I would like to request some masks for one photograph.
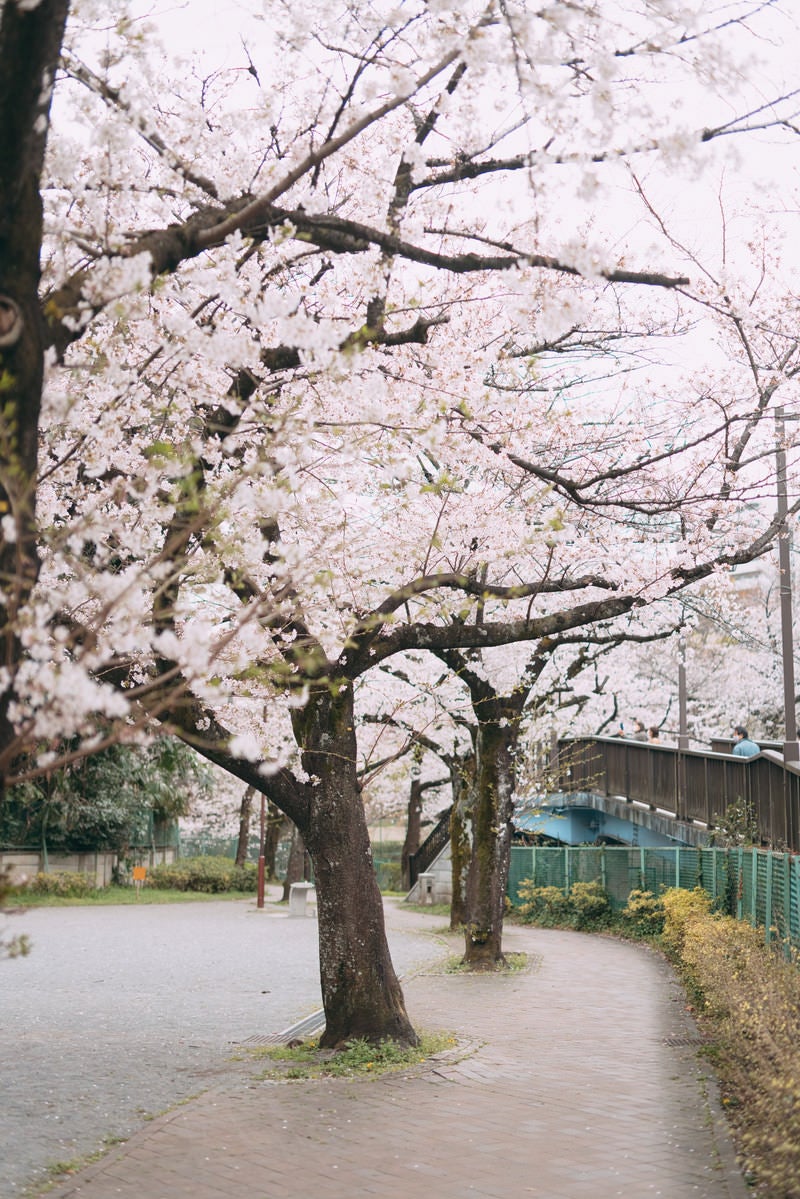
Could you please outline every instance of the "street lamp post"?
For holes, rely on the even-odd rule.
[[[782,406],[775,409],[776,456],[778,535],[779,585],[781,620],[785,734],[784,747],[784,762],[800,762],[800,747],[798,743],[795,698],[795,681],[793,647],[791,569],[790,556],[790,533],[787,519],[788,509],[784,411]]]

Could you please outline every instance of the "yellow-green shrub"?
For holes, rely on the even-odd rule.
[[[561,922],[566,913],[566,896],[559,887],[537,887],[532,879],[525,879],[520,881],[518,888],[519,902],[518,910],[523,919],[532,923],[556,924]]]
[[[678,960],[697,997],[698,1009],[714,1038],[715,1058],[723,1089],[723,1096],[737,1131],[740,1151],[757,1184],[755,1193],[782,1199],[800,1199],[800,1041],[798,1037],[798,1015],[800,1011],[800,972],[796,961],[784,959],[779,949],[765,945],[764,932],[734,918],[695,910],[680,922],[681,951]]]
[[[229,891],[255,892],[257,885],[257,867],[255,863],[247,862],[241,866],[236,866],[232,859],[216,856],[206,856],[180,860],[155,866],[148,871],[147,885],[154,888],[171,889],[209,893],[219,893]]]
[[[611,905],[609,896],[599,881],[573,883],[569,891],[568,902],[575,928],[582,928],[593,927],[608,921],[611,913]]]
[[[663,932],[665,918],[665,911],[662,899],[654,895],[651,891],[634,889],[629,895],[626,906],[620,913],[624,934],[633,937],[655,936]]]
[[[56,871],[54,872],[39,872],[26,884],[25,889],[35,895],[51,895],[63,897],[81,897],[89,895],[97,889],[95,877],[82,872]]]
[[[599,881],[573,883],[566,894],[558,887],[537,887],[531,879],[521,880],[517,891],[521,900],[518,910],[523,919],[529,922],[548,927],[556,926],[580,929],[604,927],[611,917],[611,906],[609,897]]]
[[[668,952],[676,957],[680,956],[689,925],[696,919],[707,916],[711,910],[711,897],[702,888],[698,887],[690,891],[677,888],[671,888],[665,891],[661,898],[664,911],[663,943]]]

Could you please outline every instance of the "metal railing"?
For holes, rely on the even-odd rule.
[[[450,838],[450,817],[452,808],[448,808],[431,831],[416,853],[409,854],[409,888],[414,886],[420,873],[424,873],[447,844]]]
[[[669,887],[688,889],[700,886],[710,894],[717,909],[764,929],[767,942],[774,940],[800,948],[800,856],[752,847],[727,848],[580,846],[512,846],[507,894],[513,906],[520,904],[519,885],[525,880],[538,887],[558,887],[566,892],[574,882],[600,882],[616,912],[624,909],[631,891],[639,888],[659,895]]]
[[[728,754],[688,750],[618,738],[585,737],[559,740],[558,785],[562,791],[586,791],[648,805],[651,809],[671,813],[679,821],[698,822],[712,828],[724,819],[729,806],[745,804],[752,808],[761,842],[774,847],[800,851],[800,766],[792,763],[785,765],[781,754],[769,749],[748,760]]]

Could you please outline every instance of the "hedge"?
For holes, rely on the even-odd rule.
[[[152,888],[217,893],[232,891],[254,893],[257,888],[257,864],[250,862],[238,867],[230,858],[204,856],[156,866],[148,870],[146,885]]]

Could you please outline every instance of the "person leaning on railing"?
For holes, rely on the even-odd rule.
[[[759,745],[750,739],[747,730],[744,726],[738,725],[734,727],[734,733],[735,743],[732,751],[734,755],[748,758],[760,753],[760,749]]]

